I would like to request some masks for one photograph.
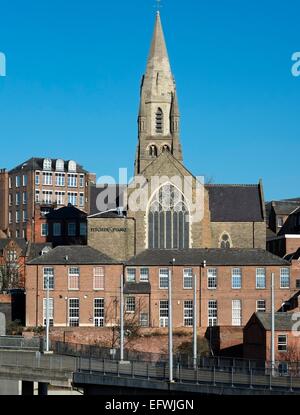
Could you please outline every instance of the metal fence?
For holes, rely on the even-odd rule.
[[[300,362],[276,362],[275,368],[271,368],[270,364],[262,360],[252,360],[240,358],[212,357],[199,356],[197,360],[197,367],[200,369],[206,369],[211,371],[215,370],[223,372],[234,370],[235,373],[250,373],[251,371],[256,374],[263,375],[268,374],[271,370],[280,376],[287,376],[300,377]],[[52,349],[55,353],[65,355],[92,359],[109,360],[116,361],[120,360],[120,349],[114,349],[104,348],[93,345],[86,345],[61,342],[52,342]],[[124,360],[132,362],[141,362],[167,364],[169,357],[167,354],[158,354],[147,352],[137,352],[126,350],[124,352]],[[194,361],[191,356],[182,354],[175,354],[174,359],[175,365],[185,368],[194,368]]]
[[[16,350],[20,349],[25,350],[40,350],[43,346],[43,338],[39,337],[27,338],[20,336],[0,336],[0,349],[12,350]]]

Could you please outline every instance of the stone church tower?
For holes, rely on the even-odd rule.
[[[149,164],[163,152],[170,152],[178,161],[182,162],[182,151],[179,137],[180,117],[177,97],[175,80],[172,74],[164,36],[159,12],[157,12],[154,34],[147,64],[146,72],[142,79],[140,99],[140,107],[138,121],[139,140],[135,164],[135,175],[141,174]]]

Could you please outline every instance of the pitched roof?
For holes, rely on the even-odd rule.
[[[29,248],[27,254],[27,261],[29,262],[34,259],[42,255],[42,252],[44,248],[52,248],[52,243],[30,243]]]
[[[21,250],[21,256],[25,256],[27,251],[28,245],[27,241],[24,239],[10,239],[6,238],[8,239],[0,239],[0,253],[3,254],[3,251],[11,241],[14,241]]]
[[[207,266],[245,266],[249,265],[258,266],[266,266],[270,265],[285,266],[290,266],[289,262],[262,249],[189,249],[187,250],[147,250],[132,258],[127,263],[128,266],[169,266],[173,258],[176,260],[175,264],[181,266],[197,266],[202,265],[206,260]]]
[[[68,206],[63,207],[59,209],[54,209],[50,211],[47,215],[47,220],[57,220],[78,219],[85,219],[87,218],[87,214],[73,206],[73,205],[69,204]]]
[[[274,201],[272,204],[272,206],[274,210],[277,215],[289,215],[293,213],[300,205],[300,203],[296,201]]]
[[[209,194],[209,202],[211,214],[211,222],[264,222],[263,203],[264,203],[261,199],[261,192],[260,185],[213,185],[215,184],[205,186]]]
[[[20,170],[25,171],[23,172],[28,171],[43,170],[43,163],[46,158],[32,158],[28,160],[17,166],[8,172],[11,174],[19,172]],[[77,164],[77,168],[76,172],[79,173],[88,173],[81,165]],[[59,159],[51,159],[52,163],[52,171],[56,171],[56,161]],[[68,171],[68,165],[69,161],[64,161],[64,165],[65,171]]]
[[[28,265],[98,265],[113,264],[117,263],[117,261],[94,249],[90,247],[86,246],[59,246],[50,251],[49,253],[34,259],[28,262]]]
[[[293,313],[287,313],[283,312],[281,313],[275,313],[275,330],[278,331],[288,331],[292,330],[292,329],[295,324],[295,320],[291,319],[293,318]],[[273,314],[269,313],[260,312],[255,314],[256,317],[264,328],[266,330],[270,331],[272,328],[271,321],[272,315]]]

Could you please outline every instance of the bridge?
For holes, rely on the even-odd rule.
[[[300,395],[300,376],[274,376],[270,373],[253,370],[247,371],[232,367],[225,370],[218,368],[197,368],[197,370],[179,365],[174,366],[175,381],[171,383],[168,380],[168,363],[135,361],[129,362],[123,362],[106,359],[99,359],[52,354],[43,354],[38,351],[16,350],[0,350],[0,378],[10,380],[22,381],[22,395],[33,395],[33,382],[39,382],[39,395],[47,394],[48,385],[82,389],[85,395],[133,394],[137,395],[156,394],[176,394],[233,395]]]

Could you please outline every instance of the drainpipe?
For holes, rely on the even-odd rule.
[[[36,267],[36,327],[38,327],[38,299],[39,297],[38,292],[39,288],[38,277],[38,264]]]

